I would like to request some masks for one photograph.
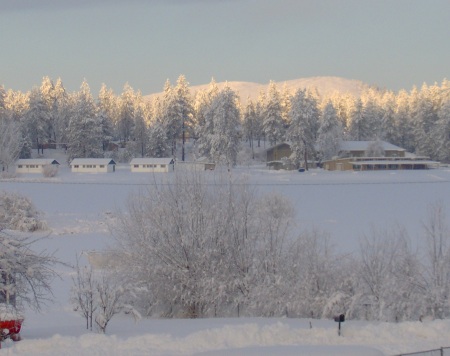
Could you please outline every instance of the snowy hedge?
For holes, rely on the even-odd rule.
[[[41,213],[35,208],[30,199],[17,193],[0,192],[0,228],[30,232],[38,230],[45,230],[47,226],[45,221],[41,220]]]

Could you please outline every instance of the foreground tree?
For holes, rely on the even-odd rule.
[[[14,122],[5,118],[0,118],[0,165],[3,171],[8,171],[9,168],[15,161],[18,158],[22,148],[22,144],[21,129],[19,123]]]
[[[149,313],[159,313],[163,315],[193,317],[208,315],[225,315],[236,308],[242,311],[258,310],[262,303],[263,280],[267,285],[279,277],[284,269],[280,267],[287,246],[285,240],[289,234],[292,212],[285,200],[276,195],[259,199],[246,184],[235,184],[221,176],[216,178],[213,184],[208,184],[200,173],[184,173],[175,175],[173,183],[156,186],[145,194],[140,194],[130,197],[126,212],[119,214],[118,224],[113,229],[116,236],[117,256],[120,256],[120,272],[129,283],[128,287],[141,297],[133,300]]]
[[[21,309],[25,304],[39,310],[45,302],[50,301],[51,291],[51,281],[56,277],[56,273],[53,267],[58,261],[53,255],[44,251],[40,252],[33,251],[30,246],[38,240],[30,237],[3,230],[0,230],[0,303],[5,303]]]

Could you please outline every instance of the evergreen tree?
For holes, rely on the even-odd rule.
[[[317,145],[320,151],[320,156],[322,160],[326,160],[330,159],[338,154],[341,142],[343,138],[343,132],[341,124],[337,116],[337,114],[331,101],[328,101],[324,109],[320,122],[320,126],[318,132]]]
[[[127,82],[123,89],[123,91],[119,99],[118,110],[118,118],[117,122],[118,126],[118,131],[119,139],[125,143],[130,140],[133,132],[135,109],[136,95],[133,89]]]
[[[50,120],[50,114],[48,110],[48,106],[43,99],[39,88],[33,88],[30,94],[30,99],[28,111],[25,115],[26,126],[28,127],[28,135],[32,141],[37,150],[43,149],[43,144],[47,142],[48,137],[46,128],[48,123]]]
[[[394,118],[395,122],[396,139],[392,141],[392,143],[406,149],[406,150],[410,152],[414,152],[414,139],[411,119],[410,110],[410,100],[409,96],[407,92],[402,89],[398,94],[396,100],[396,106]]]
[[[443,105],[438,114],[439,118],[438,122],[436,124],[435,128],[432,133],[433,140],[436,144],[436,150],[433,156],[440,161],[445,162],[450,162],[450,100]]]
[[[350,121],[348,133],[350,139],[353,140],[360,141],[365,139],[368,128],[365,118],[363,114],[363,105],[361,99],[357,98],[355,101],[354,105],[350,114]]]
[[[435,143],[432,138],[432,132],[438,119],[437,112],[435,112],[435,107],[431,98],[426,93],[427,87],[423,86],[417,98],[413,102],[411,108],[411,114],[413,121],[413,128],[415,144],[415,149],[418,154],[430,157],[434,159],[435,148],[434,147]]]
[[[103,157],[102,144],[102,128],[95,111],[95,104],[88,85],[86,81],[84,81],[81,86],[80,90],[76,95],[74,105],[74,111],[71,117],[68,129],[68,148],[67,153],[69,162],[75,158],[94,158]]]
[[[158,119],[153,122],[149,128],[148,133],[148,139],[146,151],[150,157],[156,157],[161,158],[163,157],[167,157],[169,148],[168,149],[167,142],[168,142],[164,125]]]
[[[280,94],[274,82],[270,82],[269,87],[266,104],[264,110],[263,130],[266,137],[271,145],[275,145],[283,140],[284,136],[284,120],[283,122]]]
[[[246,107],[244,111],[243,118],[243,132],[245,136],[249,143],[250,147],[252,150],[252,159],[254,159],[254,139],[256,135],[256,112],[254,103],[248,98]]]
[[[194,107],[195,111],[195,126],[194,133],[195,131],[196,142],[199,152],[202,156],[209,156],[211,150],[209,137],[213,134],[214,128],[213,120],[211,115],[207,115],[210,109],[213,101],[217,96],[219,92],[218,87],[213,78],[207,90],[200,91],[197,93]]]
[[[229,168],[235,165],[239,148],[240,115],[237,95],[230,87],[226,86],[214,99],[207,114],[208,120],[213,121],[213,132],[208,137],[210,149],[210,155],[214,162],[224,164]]]
[[[287,133],[287,137],[290,142],[292,151],[291,159],[298,168],[303,160],[304,168],[308,169],[308,160],[315,156],[315,149],[314,147],[316,140],[319,118],[319,112],[316,99],[308,92],[304,88],[303,90],[299,89],[293,97],[291,105],[291,124]]]

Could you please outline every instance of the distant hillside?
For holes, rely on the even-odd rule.
[[[360,81],[347,79],[339,77],[316,77],[304,78],[280,82],[276,82],[279,90],[281,91],[285,84],[292,93],[301,88],[316,88],[322,96],[326,96],[334,92],[338,92],[342,94],[347,93],[357,97],[359,96],[363,90],[369,87],[368,85]],[[242,102],[246,102],[248,98],[255,100],[257,99],[261,90],[267,90],[269,82],[264,84],[249,82],[235,82],[223,82],[217,83],[219,89],[222,89],[226,83],[239,94]],[[209,87],[209,83],[207,84],[199,85],[190,87],[193,96],[197,91],[206,89]],[[145,96],[150,99],[163,93],[155,93]]]

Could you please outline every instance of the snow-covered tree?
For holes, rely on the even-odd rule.
[[[70,161],[75,158],[94,158],[103,156],[102,143],[102,127],[96,114],[94,100],[90,92],[89,86],[85,80],[80,87],[80,91],[76,94],[74,106],[74,111],[71,117],[68,129],[68,148],[67,153],[69,162]]]
[[[124,87],[118,103],[118,113],[117,124],[118,134],[121,141],[126,142],[131,139],[134,128],[134,120],[136,104],[136,94],[131,86],[127,82]]]
[[[80,266],[77,257],[76,274],[73,278],[73,284],[71,292],[71,299],[75,310],[79,312],[86,320],[86,328],[92,330],[93,320],[101,333],[105,333],[108,324],[114,316],[122,311],[135,314],[133,307],[124,305],[124,298],[125,290],[123,287],[124,282],[120,283],[113,269],[109,270],[96,270],[91,266]]]
[[[41,218],[41,214],[35,207],[29,198],[17,193],[0,192],[0,227],[4,229],[16,230],[20,231],[29,232],[46,229],[47,225]]]
[[[249,145],[252,151],[252,159],[254,159],[254,140],[256,136],[257,126],[256,112],[254,103],[248,98],[246,106],[244,110],[243,117],[243,121],[242,126],[244,134],[249,143]]]
[[[0,230],[0,303],[10,304],[20,309],[25,304],[37,309],[50,300],[51,294],[51,282],[56,276],[53,266],[58,262],[54,256],[44,251],[36,252],[31,249],[32,244],[37,241],[27,236]]]
[[[2,166],[2,170],[7,171],[9,168],[19,156],[20,153],[23,146],[22,141],[21,130],[20,123],[4,118],[0,118],[0,165]]]
[[[167,316],[185,316],[189,317],[227,315],[238,308],[242,313],[260,312],[266,296],[276,294],[277,281],[288,268],[284,264],[284,255],[289,246],[287,241],[291,231],[293,211],[286,199],[277,194],[273,194],[259,198],[245,182],[236,183],[221,176],[216,177],[214,185],[208,184],[204,176],[198,172],[176,173],[171,185],[152,186],[148,193],[130,196],[126,211],[118,215],[118,223],[114,228],[120,265],[120,272],[142,300],[141,305],[150,313],[160,313]],[[270,315],[271,305],[266,305],[264,315]],[[279,315],[279,308],[271,313]]]
[[[290,142],[292,151],[291,159],[296,166],[299,167],[302,161],[305,168],[308,169],[308,163],[309,159],[313,159],[315,155],[315,150],[314,146],[316,141],[319,122],[319,112],[316,99],[308,92],[304,88],[303,90],[299,89],[293,97],[291,107],[291,124],[287,133],[287,137]]]
[[[213,79],[206,90],[199,91],[196,95],[194,107],[195,115],[195,124],[194,129],[196,141],[196,145],[201,156],[209,156],[211,150],[209,138],[213,133],[214,127],[212,117],[207,115],[210,109],[212,102],[219,92],[218,86]]]
[[[431,314],[434,318],[438,318],[442,319],[449,316],[450,294],[450,230],[447,222],[447,218],[445,208],[441,201],[429,206],[428,211],[428,216],[423,225],[424,229],[425,251],[425,261],[424,266],[426,283],[424,287],[425,293],[427,300],[427,308],[426,312]]]
[[[394,116],[395,124],[395,139],[391,143],[403,148],[410,152],[414,152],[414,138],[410,112],[410,107],[409,103],[410,99],[408,93],[402,89],[398,94],[396,100],[396,108]]]
[[[124,293],[124,289],[116,278],[110,274],[104,272],[97,278],[96,285],[97,303],[98,311],[95,316],[95,322],[101,333],[105,333],[108,325],[112,318],[123,310],[124,306],[123,299]]]
[[[168,140],[167,140],[165,128],[163,124],[159,120],[155,120],[151,125],[148,130],[148,140],[146,150],[149,156],[154,157],[167,157],[169,152],[169,148],[167,145]]]
[[[94,314],[98,306],[96,302],[96,291],[94,273],[92,266],[80,266],[78,257],[77,259],[76,270],[76,275],[72,277],[73,285],[71,291],[71,301],[74,306],[74,310],[80,313],[86,319],[86,329],[93,331],[92,330],[93,320]]]
[[[333,105],[330,100],[326,105],[322,114],[320,122],[320,126],[318,131],[317,142],[318,149],[320,150],[320,156],[322,160],[326,160],[330,159],[338,154],[343,137],[343,130],[340,122],[338,119],[336,111]]]
[[[363,105],[362,100],[358,98],[355,102],[350,115],[350,120],[348,128],[348,135],[351,140],[361,141],[367,139],[373,135],[369,130],[369,125],[364,114],[364,109]]]
[[[212,102],[209,110],[206,115],[209,121],[213,123],[213,132],[206,139],[208,140],[210,149],[210,157],[217,163],[222,163],[229,167],[236,165],[237,154],[240,147],[240,114],[237,94],[229,87],[227,86],[219,92]]]
[[[181,138],[181,160],[185,161],[185,148],[186,134],[193,134],[193,103],[188,86],[188,83],[184,75],[180,75],[178,79],[175,88],[171,86],[168,80],[164,88],[163,101],[161,107],[161,117],[166,127],[167,132],[167,136],[171,143],[172,149],[172,155],[176,157],[177,151],[176,142]]]
[[[25,116],[26,126],[28,129],[28,135],[31,140],[33,144],[38,150],[42,149],[44,143],[48,142],[48,136],[47,125],[50,120],[50,115],[48,107],[41,94],[39,88],[33,88],[30,94],[30,98],[29,107],[27,112]]]
[[[280,94],[276,86],[276,82],[270,82],[264,110],[263,129],[265,137],[268,139],[271,145],[275,145],[283,140],[284,136],[284,129],[285,127],[283,119],[281,101]]]
[[[390,229],[385,229],[373,227],[370,235],[362,237],[360,248],[360,256],[359,277],[362,281],[359,299],[359,303],[365,305],[366,310],[362,309],[358,312],[368,319],[392,321],[398,321],[408,317],[418,318],[420,311],[415,306],[417,292],[417,280],[420,275],[413,275],[419,271],[417,258],[410,248],[407,236],[403,228],[397,227]]]
[[[439,118],[432,132],[432,138],[435,143],[435,150],[434,157],[442,162],[450,162],[450,99],[441,108],[438,113]]]
[[[103,135],[106,141],[109,136],[111,140],[119,137],[118,120],[119,108],[118,99],[114,95],[112,89],[108,89],[105,84],[102,84],[101,88],[98,95],[97,106],[97,112],[100,117],[101,115],[102,121]],[[105,147],[106,142],[104,142]]]

